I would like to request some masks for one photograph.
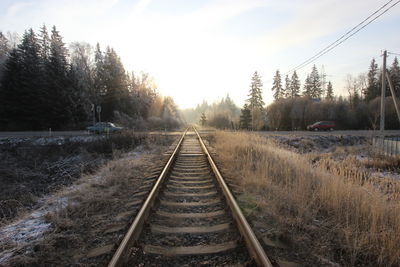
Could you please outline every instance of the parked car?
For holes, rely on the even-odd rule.
[[[309,125],[307,126],[307,130],[312,131],[317,131],[324,130],[329,131],[327,130],[333,131],[336,126],[334,122],[330,121],[320,121],[315,123],[311,125]]]
[[[109,122],[99,122],[95,124],[95,125],[87,127],[87,129],[89,132],[98,133],[108,133],[106,132],[112,133],[121,132],[123,128],[115,126],[113,123]]]

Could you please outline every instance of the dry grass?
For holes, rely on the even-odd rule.
[[[380,155],[375,155],[374,160],[366,162],[366,167],[373,168],[380,170],[399,171],[400,171],[400,157],[391,157]]]
[[[281,224],[283,228],[289,231],[292,239],[302,247],[308,247],[309,253],[333,260],[347,266],[398,266],[400,262],[400,252],[398,248],[400,243],[400,201],[396,198],[388,197],[389,192],[384,192],[373,183],[368,182],[368,175],[359,170],[349,163],[349,166],[339,166],[327,161],[317,164],[310,162],[309,158],[280,148],[265,138],[256,135],[245,133],[237,133],[217,132],[215,138],[215,147],[219,155],[219,159],[226,169],[230,169],[246,193],[257,199],[260,212],[271,216]]]
[[[355,158],[357,155],[361,155],[365,156],[365,159],[358,163],[356,165],[379,171],[382,170],[388,171],[399,172],[400,170],[400,157],[391,156],[387,156],[383,155],[376,150],[371,144],[364,144],[366,145],[350,146],[336,146],[330,156],[333,158],[337,158],[346,160],[350,158],[353,163],[355,161],[351,157]]]

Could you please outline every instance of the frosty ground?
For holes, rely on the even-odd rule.
[[[128,210],[135,211],[124,204],[131,202],[129,198],[142,183],[150,171],[152,166],[164,157],[163,153],[176,138],[172,136],[135,134],[125,134],[108,138],[101,136],[71,137],[3,139],[0,149],[3,160],[1,166],[1,176],[2,190],[8,194],[2,194],[1,209],[3,215],[0,228],[0,265],[13,266],[43,263],[67,265],[91,259],[86,255],[105,243],[113,246],[118,240],[119,233],[108,232],[117,236],[104,235],[104,240],[99,244],[98,231],[113,228],[117,222],[120,231],[124,231],[124,226],[128,224],[134,214],[127,214]],[[11,203],[19,203],[15,207]]]

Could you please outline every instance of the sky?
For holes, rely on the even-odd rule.
[[[130,71],[149,73],[154,79],[159,92],[164,95],[172,96],[180,108],[193,107],[204,100],[211,102],[228,95],[241,107],[247,97],[252,75],[256,70],[262,76],[264,101],[268,104],[273,101],[271,89],[273,76],[278,68],[281,73],[286,73],[321,50],[368,16],[389,0],[279,0],[85,0],[0,0],[0,31],[23,33],[24,29],[32,28],[37,31],[44,23],[49,27],[56,25],[66,43],[81,41],[95,45],[98,41],[103,49],[108,45],[114,48],[121,58],[126,69]],[[328,80],[332,81],[335,95],[346,95],[345,82],[347,74],[357,75],[362,72],[366,72],[372,58],[376,59],[380,65],[382,60],[381,53],[384,49],[400,54],[400,3],[354,36],[313,63],[320,69],[323,65]],[[312,64],[298,71],[302,83],[311,70]],[[389,65],[393,60],[393,56],[389,56]]]

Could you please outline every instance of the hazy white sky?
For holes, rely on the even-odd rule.
[[[37,30],[44,23],[49,27],[56,25],[66,42],[85,41],[94,45],[98,41],[103,47],[111,45],[121,57],[127,70],[142,71],[149,72],[155,79],[161,94],[172,96],[181,108],[191,107],[205,99],[211,101],[228,93],[238,105],[242,106],[247,95],[252,74],[256,69],[262,76],[264,84],[264,98],[266,103],[272,102],[271,80],[277,68],[284,73],[296,66],[336,39],[389,0],[279,0],[131,0],[0,0],[0,31],[15,31],[21,34],[26,29],[32,27]],[[318,67],[324,66],[337,94],[344,94],[343,88],[345,78],[348,73],[356,75],[367,70],[372,56],[381,61],[380,52],[384,49],[400,53],[400,4],[330,53],[315,62]],[[310,72],[311,64],[298,72],[303,84],[306,73]]]

